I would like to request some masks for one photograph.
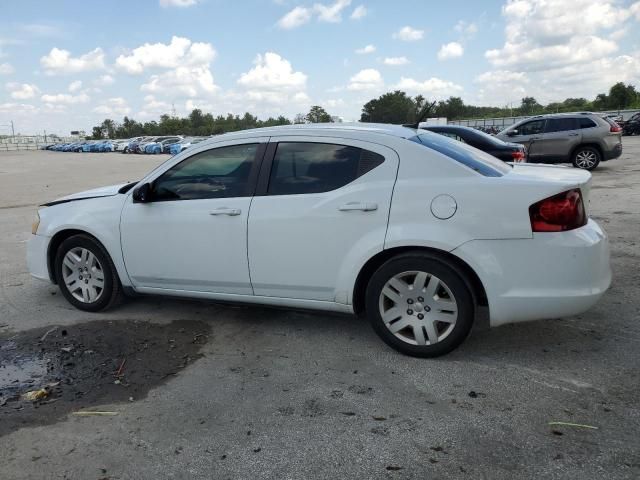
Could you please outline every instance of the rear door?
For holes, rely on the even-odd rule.
[[[339,279],[356,261],[369,252],[375,253],[383,248],[393,187],[395,182],[399,161],[396,152],[382,145],[342,138],[293,136],[272,138],[261,171],[256,194],[252,202],[248,222],[248,242],[250,275],[255,295],[346,303],[349,292],[339,292],[335,289]]]
[[[553,162],[559,162],[568,161],[571,153],[576,146],[580,144],[582,137],[577,118],[573,117],[560,117],[547,119],[541,143],[539,146],[540,151],[546,161]]]

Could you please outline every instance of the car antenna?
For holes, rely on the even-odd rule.
[[[418,113],[416,117],[416,123],[404,124],[402,126],[414,129],[418,129],[421,122],[425,120],[436,104],[436,101],[429,103],[427,102],[421,109]]]

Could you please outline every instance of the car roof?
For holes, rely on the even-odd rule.
[[[319,123],[317,124],[301,124],[267,127],[237,131],[214,136],[200,143],[217,143],[223,141],[251,137],[278,136],[294,136],[307,135],[312,136],[316,135],[321,136],[345,136],[353,138],[362,138],[363,135],[373,137],[388,136],[405,139],[413,137],[417,133],[415,129],[393,124],[359,123]]]

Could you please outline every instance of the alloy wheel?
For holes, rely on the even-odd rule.
[[[582,150],[576,154],[576,157],[575,161],[576,165],[580,168],[587,169],[594,167],[597,162],[597,157],[596,153],[590,150]]]
[[[63,281],[70,294],[78,301],[84,303],[94,303],[102,296],[104,289],[104,274],[102,266],[97,258],[90,250],[81,247],[77,247],[68,251],[64,257],[62,264]]]
[[[458,309],[456,300],[451,290],[444,281],[433,275],[422,271],[407,271],[396,275],[387,281],[380,294],[379,301],[379,312],[384,324],[393,335],[404,342],[414,345],[433,345],[445,339],[454,330],[458,317]]]

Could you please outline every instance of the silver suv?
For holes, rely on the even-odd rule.
[[[521,121],[498,133],[497,137],[506,141],[519,143],[525,145],[528,151],[528,161],[535,163],[572,163],[575,167],[588,170],[594,170],[600,162],[616,158],[622,154],[622,145],[621,141],[622,129],[613,121],[593,113],[583,113],[555,114],[536,116]]]

